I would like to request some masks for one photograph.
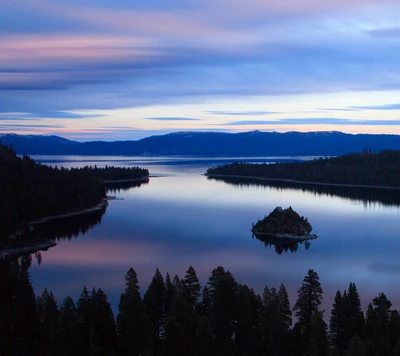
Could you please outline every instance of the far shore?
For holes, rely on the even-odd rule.
[[[377,189],[396,190],[400,190],[400,187],[381,186],[371,185],[364,185],[348,184],[328,183],[305,181],[277,178],[270,178],[251,176],[232,175],[212,174],[207,174],[206,172],[205,176],[212,178],[226,178],[245,179],[249,180],[254,179],[262,181],[272,181],[285,182],[297,184],[317,185],[324,186],[348,187],[359,188],[372,188]]]

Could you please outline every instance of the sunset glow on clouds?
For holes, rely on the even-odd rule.
[[[269,0],[136,1],[52,0],[2,0],[0,6],[0,132],[55,134],[78,140],[94,140],[136,139],[154,134],[183,130],[231,131],[265,130],[288,131],[337,130],[347,132],[400,133],[400,24],[398,18],[400,6],[397,0],[338,0],[334,1],[296,0],[275,1]]]

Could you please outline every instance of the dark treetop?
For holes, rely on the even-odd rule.
[[[360,306],[360,296],[354,283],[350,283],[348,290],[338,291],[331,312],[329,330],[324,320],[329,318],[328,311],[324,312],[320,307],[324,296],[317,272],[309,269],[298,290],[297,299],[292,310],[287,291],[283,283],[278,288],[266,285],[261,295],[248,285],[238,283],[230,272],[219,266],[212,271],[206,286],[202,287],[193,267],[189,267],[184,278],[165,276],[157,269],[147,291],[140,292],[139,279],[134,269],[130,267],[125,276],[125,289],[121,295],[116,319],[104,290],[84,286],[78,301],[68,297],[58,302],[52,292],[45,289],[42,294],[36,294],[32,287],[28,270],[32,260],[31,256],[27,255],[16,259],[0,259],[0,282],[2,289],[0,296],[0,340],[2,355],[115,355],[213,356],[217,355],[228,356],[308,356],[353,356],[357,355],[400,356],[400,315],[383,292],[370,302],[365,316]],[[296,321],[291,318],[293,310]]]
[[[312,229],[311,225],[305,217],[301,216],[290,207],[286,209],[282,209],[281,207],[277,207],[266,217],[263,219],[258,221],[253,227],[252,231],[255,233],[259,233],[268,235],[285,234],[289,235],[302,236],[309,235]]]
[[[13,150],[4,145],[0,145],[0,236],[3,242],[7,242],[7,236],[19,229],[26,227],[28,222],[45,217],[63,214],[89,208],[100,203],[106,196],[106,191],[103,180],[124,179],[134,179],[139,177],[148,176],[148,171],[136,167],[127,169],[108,167],[102,169],[87,167],[79,169],[66,169],[41,165],[25,155],[18,157]]]

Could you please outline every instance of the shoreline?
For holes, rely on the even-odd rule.
[[[296,235],[277,233],[276,234],[272,233],[266,233],[255,230],[252,229],[251,231],[254,235],[255,236],[260,239],[271,240],[279,240],[286,241],[299,242],[316,239],[319,237],[315,234],[303,235]]]
[[[104,198],[103,197],[101,202],[94,206],[80,210],[67,213],[49,216],[34,220],[28,223],[29,228],[30,227],[34,225],[40,224],[53,220],[57,219],[61,219],[74,216],[88,213],[96,211],[105,209],[108,205],[107,201],[111,200],[115,200],[116,198],[117,197],[113,196],[108,197],[108,196]]]
[[[0,259],[10,258],[15,257],[26,254],[30,254],[35,253],[41,251],[47,251],[48,249],[57,245],[57,243],[53,241],[49,240],[42,239],[33,244],[27,246],[19,247],[13,247],[0,250]]]
[[[56,246],[57,243],[49,239],[37,239],[32,241],[28,240],[25,242],[29,242],[27,246],[23,246],[0,249],[0,259],[9,257],[13,257],[24,254],[30,253],[34,253],[40,251],[45,251],[52,247]],[[32,231],[35,225],[45,223],[51,221],[51,220],[62,219],[105,209],[107,208],[109,200],[114,200],[117,198],[114,196],[106,196],[97,205],[77,211],[45,217],[31,221],[27,225],[28,230]],[[14,234],[10,235],[9,239],[14,241],[21,232],[15,232]]]
[[[145,181],[149,180],[150,176],[143,176],[145,177],[137,178],[128,179],[116,180],[106,180],[102,182],[105,184],[121,183],[130,182],[141,181]]]
[[[318,185],[323,186],[349,187],[352,188],[372,188],[377,189],[396,190],[400,190],[400,187],[381,186],[367,185],[348,184],[332,183],[315,182],[309,181],[303,181],[290,179],[278,178],[270,178],[251,176],[230,175],[212,174],[207,174],[206,172],[205,176],[212,178],[226,178],[245,179],[249,180],[254,179],[262,181],[271,181],[286,182],[296,184]]]

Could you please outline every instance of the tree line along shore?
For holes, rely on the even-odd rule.
[[[400,188],[400,151],[385,150],[380,152],[373,152],[365,149],[362,153],[354,153],[336,157],[326,158],[321,158],[308,161],[280,162],[273,164],[264,163],[260,164],[253,164],[240,162],[209,168],[206,173],[207,176],[221,176],[250,179],[252,178],[290,181],[300,183],[316,183],[320,184],[346,186],[385,187]]]
[[[99,168],[95,167],[73,168],[69,169],[47,166],[36,162],[28,156],[18,157],[12,149],[4,145],[0,145],[0,212],[0,244],[10,244],[10,235],[28,230],[29,222],[43,218],[75,212],[96,207],[106,196],[106,190],[104,181],[144,179],[148,178],[149,174],[148,170],[137,167],[126,168],[116,167],[109,167]]]
[[[266,285],[261,294],[257,294],[251,287],[237,282],[232,274],[220,266],[213,270],[205,286],[201,286],[195,269],[190,266],[183,277],[166,275],[165,279],[158,267],[145,293],[140,293],[138,277],[134,269],[130,267],[125,276],[125,289],[121,295],[116,318],[102,288],[88,289],[85,285],[78,300],[67,297],[59,304],[52,292],[45,289],[42,294],[36,296],[31,284],[28,270],[32,260],[29,254],[18,259],[0,260],[0,278],[3,290],[0,306],[0,340],[3,354],[34,355],[144,355],[203,356],[213,355],[334,356],[400,356],[400,315],[383,292],[373,299],[364,313],[361,307],[360,296],[354,283],[342,292],[338,291],[334,297],[330,315],[321,309],[323,290],[317,273],[310,268],[299,287],[295,304],[291,307],[287,291],[283,284],[276,288]]]

